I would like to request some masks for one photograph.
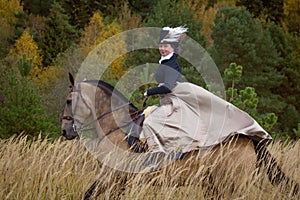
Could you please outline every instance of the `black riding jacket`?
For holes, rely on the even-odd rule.
[[[147,95],[149,96],[157,94],[163,94],[170,93],[175,86],[177,81],[178,82],[182,82],[182,73],[181,69],[177,60],[177,55],[174,53],[172,57],[170,59],[162,60],[160,65],[157,70],[155,76],[156,81],[160,84],[158,87],[148,89],[147,91]]]

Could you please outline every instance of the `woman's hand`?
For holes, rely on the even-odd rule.
[[[144,96],[145,97],[149,96],[147,95],[147,91],[145,91]]]

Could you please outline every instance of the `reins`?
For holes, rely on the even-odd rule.
[[[139,101],[144,98],[145,98],[142,105],[142,109],[138,109],[138,110],[130,114],[130,116],[137,115],[145,108],[148,97],[141,97],[136,99],[132,102],[128,102],[115,108],[100,115],[95,119],[87,123],[84,126],[83,125],[81,129],[83,129],[88,126],[104,117],[109,114],[121,109],[131,104]]]
[[[138,116],[143,110],[146,106],[146,105],[148,98],[149,97],[142,97],[138,98],[131,102],[128,102],[115,108],[100,115],[95,119],[83,125],[80,129],[81,130],[76,130],[76,127],[72,127],[74,128],[74,131],[85,131],[90,130],[92,129],[87,129],[88,126],[98,121],[107,115],[114,112],[126,107],[129,105],[139,101],[142,99],[144,99],[142,106],[142,108],[130,114],[131,117],[134,116],[133,119],[134,120],[138,118]],[[117,130],[128,125],[131,121],[126,123],[122,126],[118,126],[109,130],[109,131],[99,138],[98,137],[99,141],[101,141],[106,137]],[[88,108],[90,109],[89,106]]]
[[[90,121],[87,123],[81,123],[82,125],[80,128],[76,126],[74,117],[72,116],[63,116],[63,118],[61,119],[72,120],[72,125],[74,132],[85,131],[91,130],[95,128],[88,128],[90,125],[98,121],[109,114],[127,107],[128,106],[143,99],[142,109],[138,109],[132,113],[130,113],[130,117],[133,119],[131,121],[127,122],[123,125],[122,126],[118,126],[109,130],[109,131],[99,138],[101,140],[100,141],[115,131],[121,128],[126,126],[134,120],[138,118],[139,114],[142,113],[143,110],[146,106],[147,101],[148,97],[141,96],[143,97],[140,97],[131,102],[129,101],[104,113],[103,113],[94,119]],[[80,83],[78,86],[78,89],[74,90],[73,89],[69,92],[78,92],[80,97],[82,100],[85,106],[90,110],[92,110],[92,109],[85,100],[82,95],[81,90]]]

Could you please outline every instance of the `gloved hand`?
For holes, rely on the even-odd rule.
[[[147,91],[145,91],[144,96],[145,97],[149,96],[147,95]]]

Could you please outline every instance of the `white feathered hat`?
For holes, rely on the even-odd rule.
[[[163,27],[160,33],[160,39],[159,43],[179,43],[181,38],[183,34],[187,32],[188,28],[187,28],[183,26],[179,26],[179,27],[172,28],[168,27]]]

